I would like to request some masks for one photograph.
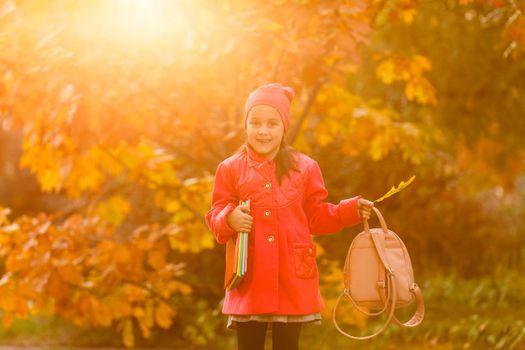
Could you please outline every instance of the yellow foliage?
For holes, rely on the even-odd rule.
[[[421,55],[415,55],[411,58],[400,55],[390,55],[378,64],[376,71],[376,75],[386,84],[390,84],[395,81],[402,81],[406,82],[405,89],[405,94],[408,100],[430,105],[436,105],[437,101],[435,89],[432,85],[423,75],[426,71],[432,70],[432,65],[429,59]]]
[[[176,229],[173,230],[168,233],[169,237],[170,248],[181,252],[198,252],[204,249],[214,247],[215,243],[213,236],[209,234],[209,230],[203,222],[193,218],[193,220],[184,222],[184,229],[180,226]]]
[[[172,308],[165,303],[161,302],[157,305],[157,307],[155,311],[155,319],[157,324],[161,327],[167,329],[171,326],[173,317],[175,316],[175,314]]]
[[[111,223],[116,226],[120,225],[129,213],[131,209],[131,205],[127,199],[122,196],[111,196],[108,200],[107,200],[99,204],[95,210],[95,214],[98,215],[107,222]]]
[[[106,178],[104,174],[96,165],[91,157],[87,156],[85,157],[77,158],[74,162],[66,182],[66,186],[68,191],[68,195],[72,197],[78,197],[85,191],[89,192],[98,190],[105,180]]]
[[[385,128],[381,133],[374,137],[370,144],[369,153],[373,160],[379,160],[388,154],[391,150],[399,145],[401,141],[401,133],[394,128]]]
[[[422,78],[416,78],[409,81],[405,88],[405,94],[410,101],[416,101],[422,104],[426,104],[437,105],[437,100],[435,94],[435,89],[426,79]]]
[[[342,153],[354,156],[367,152],[373,160],[380,160],[394,150],[399,149],[405,159],[417,164],[420,160],[420,155],[423,151],[422,149],[419,130],[412,124],[408,122],[399,122],[397,114],[391,110],[373,108],[356,96],[352,95],[348,90],[333,84],[326,84],[320,91],[312,108],[314,115],[321,116],[314,126],[315,130],[314,136],[317,143],[322,146],[327,147],[332,146],[336,139]],[[426,67],[425,58],[418,57],[418,69],[422,72],[422,67]],[[302,142],[300,134],[295,142]],[[305,144],[302,148],[307,148],[309,144]],[[410,72],[406,69],[406,73],[410,76]]]
[[[167,290],[171,293],[178,292],[184,295],[186,295],[191,294],[192,290],[190,286],[184,283],[175,280],[171,280],[173,281],[168,282]]]
[[[412,23],[414,20],[416,13],[416,9],[414,8],[409,9],[400,11],[400,16],[403,21],[408,24]]]
[[[422,71],[428,71],[432,69],[432,65],[430,60],[427,58],[423,56],[419,55],[415,55],[413,58],[413,59],[412,63]],[[420,73],[420,72],[416,70],[416,73]]]
[[[391,84],[395,79],[396,81],[395,67],[396,69],[394,62],[390,59],[386,59],[388,60],[385,60],[379,64],[376,70],[376,75],[386,84]]]

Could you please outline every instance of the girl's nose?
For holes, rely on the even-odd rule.
[[[267,127],[265,126],[261,126],[258,130],[258,134],[266,134],[268,131]]]

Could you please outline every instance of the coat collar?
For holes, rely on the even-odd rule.
[[[274,160],[269,159],[257,153],[251,146],[247,145],[245,147],[246,152],[248,156],[248,163],[250,167],[257,166],[262,166],[266,164],[274,165]]]

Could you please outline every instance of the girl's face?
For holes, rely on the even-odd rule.
[[[258,153],[270,159],[274,158],[278,152],[284,133],[284,126],[279,113],[275,108],[267,105],[255,105],[250,111],[247,118],[246,133],[247,131],[247,140],[250,146]]]

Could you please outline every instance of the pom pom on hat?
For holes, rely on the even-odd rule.
[[[250,93],[245,104],[244,113],[244,124],[246,128],[247,117],[250,111],[255,105],[269,105],[276,109],[279,113],[283,122],[285,134],[290,126],[291,111],[290,106],[295,94],[294,90],[290,87],[282,85],[278,83],[268,83],[270,84],[262,85]]]

